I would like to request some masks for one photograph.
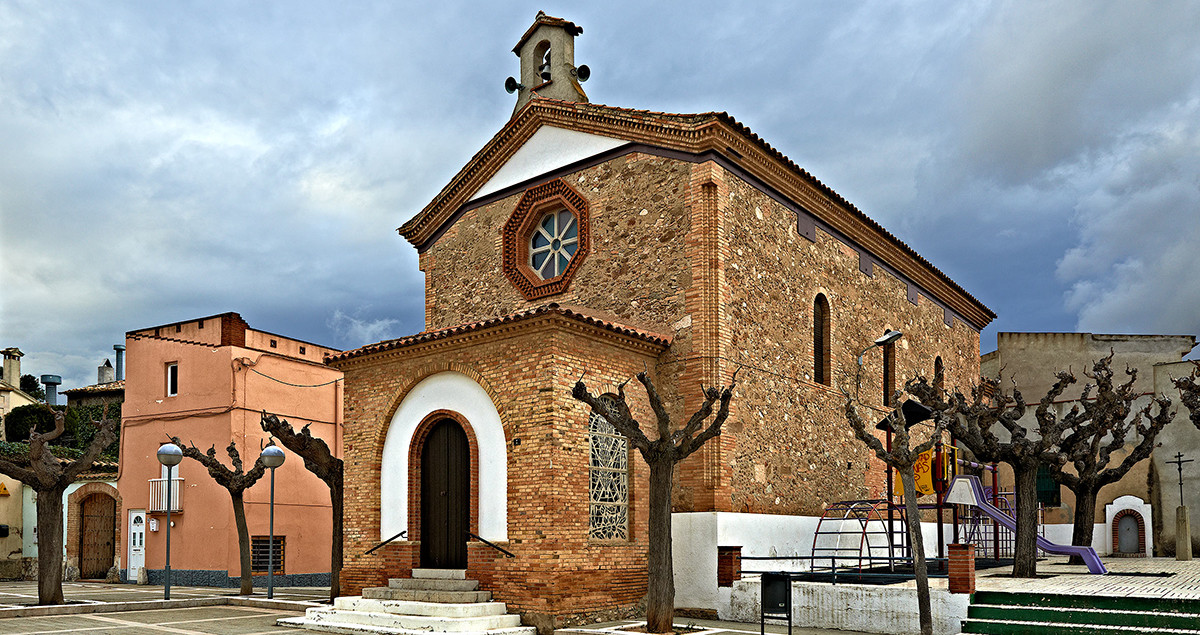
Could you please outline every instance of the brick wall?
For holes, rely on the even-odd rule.
[[[383,445],[391,419],[406,394],[423,379],[438,372],[453,371],[469,376],[487,391],[501,416],[508,451],[508,541],[499,544],[517,555],[510,560],[480,542],[468,543],[468,574],[531,621],[635,604],[645,593],[646,484],[649,473],[643,461],[631,458],[630,541],[596,541],[588,539],[588,409],[570,397],[570,388],[581,375],[594,392],[609,392],[647,365],[652,366],[663,348],[556,316],[511,323],[463,336],[337,363],[346,374],[346,484],[344,592],[354,594],[364,587],[385,584],[388,577],[403,577],[419,564],[419,543],[414,540],[394,542],[367,556],[361,555],[387,536],[380,536],[380,473]],[[632,404],[641,421],[651,421],[642,392],[630,386]],[[410,497],[409,527],[412,538],[419,538],[420,505]],[[477,532],[477,500],[472,500],[472,531]]]

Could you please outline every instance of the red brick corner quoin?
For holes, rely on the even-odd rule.
[[[502,229],[502,266],[505,275],[527,300],[533,300],[565,291],[572,277],[588,254],[590,247],[590,226],[587,201],[561,179],[556,179],[526,191]],[[565,208],[575,215],[578,231],[578,248],[565,271],[554,279],[542,280],[529,266],[529,237],[544,213],[556,208]]]

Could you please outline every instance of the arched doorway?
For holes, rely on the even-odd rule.
[[[107,494],[96,493],[85,497],[81,504],[81,518],[79,552],[80,577],[86,579],[104,579],[114,562],[115,547],[116,500]]]
[[[448,418],[436,422],[426,437],[421,456],[421,567],[428,568],[463,569],[467,566],[466,533],[469,529],[470,507],[470,460],[467,436],[458,422]]]

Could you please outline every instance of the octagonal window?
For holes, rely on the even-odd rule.
[[[543,280],[553,279],[563,274],[579,247],[578,226],[577,220],[571,212],[565,209],[558,209],[545,214],[540,220],[529,239],[529,264],[536,274]]]
[[[590,248],[589,214],[587,201],[560,178],[527,189],[502,229],[502,267],[505,275],[528,301],[563,292],[588,255]]]

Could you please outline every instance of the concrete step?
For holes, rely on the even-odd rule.
[[[461,604],[479,602],[490,602],[492,598],[491,591],[447,591],[412,589],[403,589],[386,587],[363,588],[362,597],[370,599],[383,600],[396,600],[438,603],[454,603]]]
[[[388,587],[396,589],[423,590],[450,591],[473,591],[478,590],[479,584],[478,580],[429,578],[415,579],[405,578],[401,579],[389,579]]]
[[[474,617],[453,617],[414,615],[405,615],[387,612],[383,613],[360,610],[342,610],[326,607],[308,609],[305,614],[305,624],[325,623],[348,624],[409,630],[443,632],[487,631],[518,627],[521,625],[520,616],[505,614]]]
[[[415,579],[451,579],[462,580],[466,579],[466,569],[439,569],[419,568],[412,570],[411,577]]]
[[[322,632],[337,633],[344,635],[429,635],[432,631],[425,629],[416,630],[401,628],[378,626],[368,626],[349,623],[327,622],[309,623],[304,616],[303,617],[284,618],[277,620],[276,625]],[[460,631],[455,635],[536,635],[536,628],[529,626],[516,627],[481,631]]]
[[[340,610],[350,610],[380,613],[390,613],[416,616],[467,617],[478,617],[506,614],[506,605],[501,602],[447,603],[373,599],[356,596],[345,596],[335,599],[333,608]]]

